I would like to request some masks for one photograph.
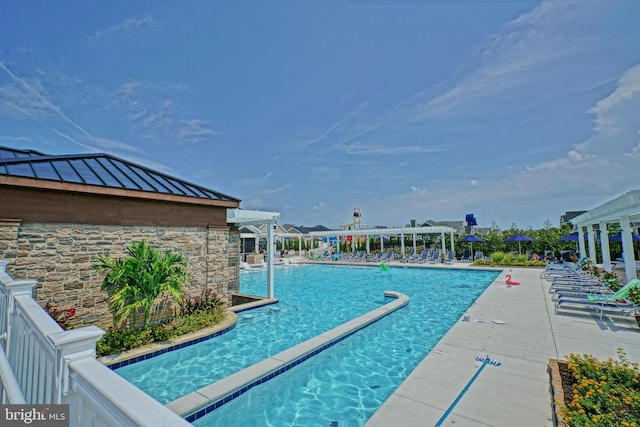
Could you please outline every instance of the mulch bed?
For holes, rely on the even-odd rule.
[[[565,405],[571,402],[573,394],[573,386],[576,382],[570,370],[568,369],[566,361],[554,359],[549,359],[549,371],[551,378],[551,383],[554,405],[554,413],[556,420],[556,425],[566,427],[568,425],[563,419],[559,411],[560,407]]]

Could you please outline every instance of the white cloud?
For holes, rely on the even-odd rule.
[[[209,123],[203,120],[197,119],[184,119],[179,121],[179,128],[177,129],[176,136],[179,141],[185,143],[195,143],[200,142],[211,137],[221,135],[221,132],[216,131],[211,128]]]
[[[289,189],[292,186],[289,184],[285,184],[275,188],[271,188],[263,190],[262,193],[265,195],[272,195],[276,194],[281,193]]]
[[[148,15],[140,18],[130,18],[120,23],[114,25],[106,29],[96,31],[94,35],[90,36],[87,40],[91,43],[96,42],[104,42],[109,39],[123,35],[129,35],[144,30],[150,30],[158,28],[158,24],[152,15]]]
[[[469,181],[472,187],[476,187],[480,186],[480,181],[473,179],[472,179]]]
[[[550,64],[575,53],[578,45],[566,29],[571,27],[570,23],[576,20],[578,16],[591,10],[593,5],[567,0],[545,0],[530,11],[519,16],[490,38],[478,51],[473,64],[467,64],[473,70],[469,72],[460,71],[449,83],[450,88],[439,95],[431,98],[421,107],[419,115],[422,119],[445,117],[453,115],[474,115],[485,110],[489,99],[494,103],[500,98],[514,98],[527,88],[529,76],[534,73],[538,82],[544,74],[546,80],[553,69]]]
[[[400,146],[392,144],[377,146],[372,145],[366,146],[357,142],[355,143],[349,144],[342,147],[347,154],[370,154],[393,155],[398,155],[422,153],[429,153],[449,151],[452,148],[432,147],[420,146],[416,145],[410,146]]]
[[[327,206],[324,202],[320,202],[313,206],[313,210],[316,211],[325,211],[327,210]]]

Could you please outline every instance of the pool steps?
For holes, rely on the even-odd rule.
[[[339,342],[363,328],[408,304],[409,298],[402,293],[391,291],[384,291],[385,296],[395,298],[395,300],[341,325],[240,371],[171,402],[165,405],[170,409],[190,422],[194,421],[238,397],[250,389],[275,377]]]

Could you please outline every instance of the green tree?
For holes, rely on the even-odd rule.
[[[137,325],[137,314],[139,309],[144,308],[144,326],[148,326],[152,306],[155,300],[163,294],[170,294],[177,302],[181,301],[183,285],[189,278],[182,254],[177,254],[167,249],[164,253],[143,241],[137,242],[132,242],[127,249],[128,257],[116,259],[102,255],[98,256],[98,263],[92,266],[101,274],[106,272],[101,288],[108,293],[110,310],[113,315],[116,326],[120,326],[131,313],[133,316],[133,324]]]

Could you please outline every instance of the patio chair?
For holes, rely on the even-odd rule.
[[[440,251],[438,250],[434,250],[432,253],[431,257],[429,257],[428,262],[431,263],[436,263],[440,261]]]
[[[482,260],[484,259],[484,255],[482,251],[476,251],[475,253],[474,260]]]
[[[468,262],[472,262],[473,260],[471,256],[471,252],[468,250],[464,250],[461,258],[460,261]]]

